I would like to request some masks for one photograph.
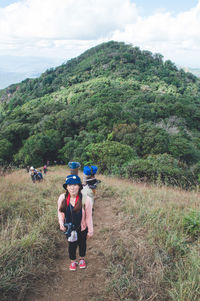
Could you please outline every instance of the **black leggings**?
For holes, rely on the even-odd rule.
[[[86,242],[88,230],[88,228],[87,228],[83,231],[82,232],[80,227],[79,230],[77,232],[78,236],[78,240],[74,242],[69,242],[68,240],[68,247],[69,257],[71,260],[75,260],[76,258],[76,250],[79,245],[79,255],[80,257],[84,257],[86,253]]]

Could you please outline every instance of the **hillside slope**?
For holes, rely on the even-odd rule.
[[[83,164],[97,164],[102,172],[112,173],[137,178],[141,180],[160,181],[171,185],[194,186],[199,183],[200,168],[200,80],[192,74],[177,69],[175,65],[170,61],[163,62],[162,55],[139,50],[139,48],[112,41],[90,49],[78,57],[54,69],[48,70],[37,79],[27,80],[17,85],[13,85],[0,92],[1,101],[0,110],[0,163],[5,165],[12,163],[19,166],[31,165],[40,166],[48,160],[53,161],[67,162],[75,159]]]

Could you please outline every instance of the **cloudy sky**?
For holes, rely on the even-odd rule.
[[[86,50],[100,43],[112,40],[125,42],[134,46],[139,46],[141,50],[148,50],[154,53],[159,53],[163,55],[165,59],[169,59],[179,66],[196,68],[200,68],[200,0],[85,0],[0,0],[0,69],[6,62],[7,57],[9,65],[9,57],[36,57],[52,60],[52,64],[61,63],[80,54]]]

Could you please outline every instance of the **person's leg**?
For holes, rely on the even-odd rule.
[[[77,241],[73,242],[68,242],[68,247],[69,257],[71,261],[69,269],[72,271],[75,271],[76,269],[77,264],[76,259],[76,253],[77,245]]]
[[[87,237],[88,229],[87,229],[83,231],[80,231],[78,234],[79,255],[80,257],[79,263],[79,267],[82,268],[86,268],[85,258],[87,246]]]

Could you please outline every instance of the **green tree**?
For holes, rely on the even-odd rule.
[[[11,143],[6,139],[1,139],[0,142],[0,164],[3,165],[6,163],[7,163],[11,162],[12,158],[13,151],[13,147],[12,143]]]
[[[145,123],[147,124],[142,124],[139,128],[135,141],[135,145],[137,149],[138,154],[142,156],[146,156],[150,154],[158,154],[167,153],[168,151],[169,135],[166,131],[165,129],[161,128],[150,123]]]
[[[60,149],[59,154],[59,158],[66,162],[68,162],[72,160],[78,161],[84,164],[86,161],[87,163],[86,147],[92,143],[96,143],[104,140],[106,138],[100,133],[96,133],[84,131],[81,131],[80,133],[73,138],[71,137],[65,137],[64,140],[65,145]]]
[[[123,164],[127,163],[130,160],[137,157],[137,155],[134,149],[129,146],[121,144],[122,143],[111,141],[106,141],[101,143],[91,144],[86,147],[86,151],[88,162],[92,164],[97,164],[101,172],[104,172],[116,174],[120,174],[120,170]]]
[[[183,186],[181,187],[187,188],[192,184],[196,184],[196,178],[193,173],[193,172],[189,170],[185,166],[180,166],[179,161],[174,158],[168,154],[160,154],[156,155],[151,155],[144,159],[135,159],[127,163],[123,168],[123,174],[130,178],[140,179],[142,181],[148,181],[156,183],[162,183],[168,185]]]
[[[57,158],[57,154],[60,147],[61,143],[58,132],[53,130],[49,130],[44,133],[39,133],[30,137],[25,141],[24,146],[23,146],[15,157],[15,162],[19,163],[23,163],[27,165],[41,166],[42,164],[48,160],[53,160]]]
[[[197,162],[200,158],[200,155],[199,150],[196,149],[194,145],[191,140],[185,137],[180,133],[175,135],[170,136],[169,147],[169,153],[174,157],[179,160],[184,161],[189,164]]]

